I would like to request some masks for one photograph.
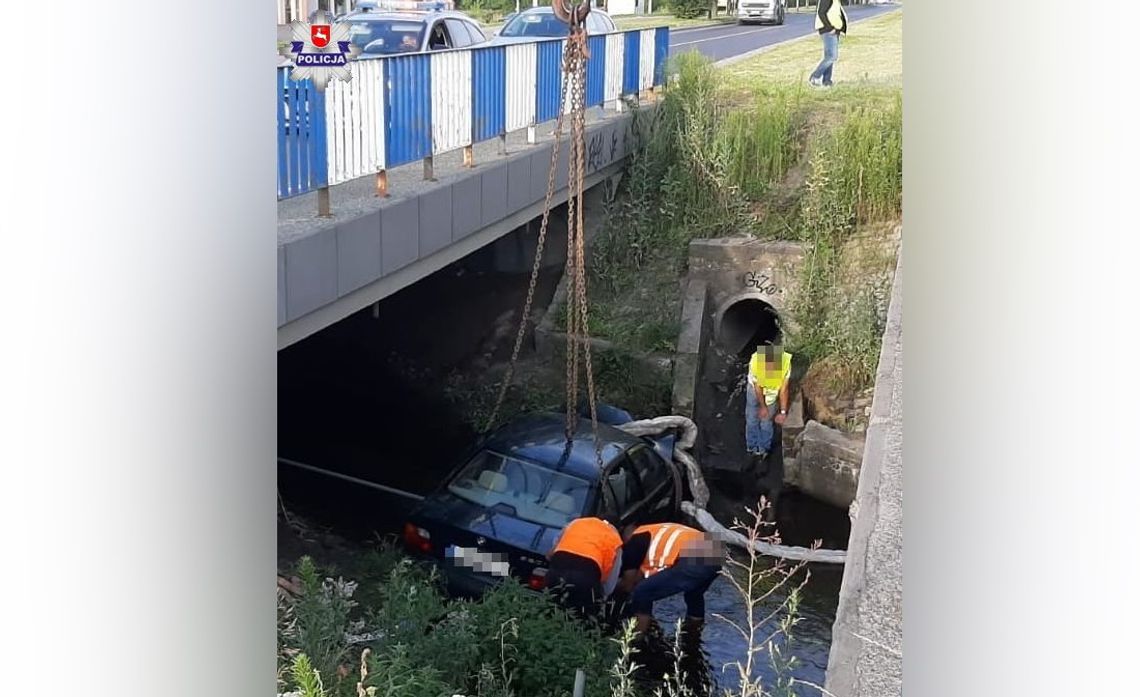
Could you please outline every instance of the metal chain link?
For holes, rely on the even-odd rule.
[[[562,131],[568,98],[570,103],[571,127],[571,141],[568,163],[573,170],[568,182],[568,232],[565,276],[569,286],[567,292],[566,420],[566,436],[569,443],[573,439],[578,419],[576,409],[579,391],[579,375],[582,362],[585,366],[588,400],[597,461],[600,468],[603,464],[598,429],[596,393],[589,339],[585,260],[584,182],[585,174],[585,82],[588,57],[587,35],[583,27],[572,24],[570,38],[566,45],[563,63],[563,75],[555,136],[541,226],[525,304],[508,368],[484,430],[488,430],[494,425],[503,404],[514,374],[531,310],[546,238]]]
[[[484,427],[484,432],[488,431],[494,426],[513,378],[524,337],[527,323],[532,309],[534,295],[541,266],[555,186],[555,177],[560,150],[567,94],[567,85],[565,81],[560,90],[559,110],[554,133],[554,142],[548,176],[548,180],[534,263],[532,269],[522,316],[521,316],[508,368],[500,387],[495,403]],[[564,59],[564,72],[568,67],[569,54]]]

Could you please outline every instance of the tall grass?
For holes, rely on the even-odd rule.
[[[595,313],[604,320],[590,325],[595,334],[637,351],[659,340],[645,334],[676,324],[680,295],[668,285],[683,275],[688,243],[695,238],[742,235],[802,242],[808,247],[799,290],[792,303],[789,342],[794,351],[829,367],[831,381],[842,389],[860,389],[872,381],[882,326],[883,288],[871,285],[853,288],[839,283],[848,241],[855,230],[871,223],[898,219],[901,214],[902,94],[884,99],[880,87],[865,100],[858,88],[825,94],[809,92],[799,85],[758,84],[743,88],[740,81],[727,82],[710,61],[695,53],[684,53],[672,62],[673,77],[658,107],[635,118],[637,142],[621,192],[612,207],[591,261]],[[649,303],[634,293],[649,275],[657,279],[660,290]]]

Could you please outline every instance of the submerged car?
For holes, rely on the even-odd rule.
[[[567,37],[569,33],[569,25],[560,20],[549,6],[528,8],[508,19],[495,37],[491,39],[490,44],[495,45],[530,42],[542,39]],[[589,35],[597,35],[615,32],[617,28],[612,18],[607,13],[592,7],[586,18],[586,30]]]
[[[598,467],[591,421],[580,416],[571,442],[565,438],[565,414],[541,413],[518,417],[476,444],[471,454],[445,480],[443,485],[414,508],[404,529],[404,544],[413,555],[430,559],[439,566],[452,593],[474,596],[510,577],[538,591],[545,587],[547,556],[568,521],[585,516],[605,517],[622,525],[679,520],[685,479],[672,461],[673,435],[652,439],[630,435],[610,424],[630,419],[622,412],[608,409],[599,419],[598,438],[601,443],[602,467]]]

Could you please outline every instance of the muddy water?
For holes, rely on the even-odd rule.
[[[474,435],[439,393],[434,375],[466,363],[483,351],[496,319],[522,304],[527,277],[465,272],[463,267],[449,267],[380,304],[380,321],[366,310],[327,331],[279,354],[279,455],[403,489],[426,493],[451,466]],[[371,531],[387,533],[398,531],[407,503],[372,491],[279,467],[279,485],[286,502],[351,538],[362,539]],[[728,687],[740,680],[729,664],[743,659],[747,642],[717,614],[740,624],[745,620],[744,604],[726,579],[717,579],[707,595],[708,621],[698,646],[689,646],[684,669],[702,681]],[[812,576],[803,594],[794,638],[787,651],[799,659],[791,675],[822,685],[842,569],[824,567],[811,569]],[[821,537],[826,547],[842,546],[846,542],[848,521],[844,513],[792,493],[782,497],[778,510],[780,530],[788,544],[804,544]],[[655,610],[658,620],[667,627],[684,612],[683,601],[679,597],[660,602]],[[558,276],[543,276],[535,305],[547,303]],[[759,618],[768,615],[787,597],[779,591],[755,611]],[[753,672],[771,682],[776,673],[762,655]],[[717,437],[728,443],[735,427],[728,419]],[[716,510],[732,510],[734,503],[721,495]],[[761,628],[764,638],[774,629],[774,620]],[[722,487],[735,490],[731,480]],[[661,661],[665,652],[653,652]]]

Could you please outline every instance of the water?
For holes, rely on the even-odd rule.
[[[518,308],[526,291],[527,276],[465,273],[451,266],[380,304],[381,323],[367,310],[279,354],[279,452],[281,456],[424,494],[447,472],[474,434],[438,391],[437,375],[462,364],[484,348],[490,325],[506,311]],[[286,502],[351,538],[362,539],[370,532],[396,533],[409,503],[365,488],[279,467],[279,487]],[[743,601],[726,578],[715,581],[706,598],[708,616],[699,645],[688,645],[683,667],[697,680],[725,687],[739,682],[731,663],[744,658],[747,642],[718,614],[741,625],[747,617]],[[799,659],[791,674],[801,680],[823,684],[842,568],[820,565],[813,567],[799,607],[799,622],[787,651]],[[849,526],[846,513],[791,492],[780,498],[777,521],[786,544],[805,545],[818,538],[829,548],[845,547]],[[655,617],[671,634],[673,622],[685,613],[683,600],[677,596],[657,603]],[[712,512],[727,525],[738,504],[718,494]],[[756,609],[758,619],[768,615],[788,597],[785,591],[777,591]],[[543,276],[535,306],[547,303],[558,277]],[[660,647],[638,660],[656,657],[653,669],[670,668],[672,658]],[[770,683],[776,675],[762,654],[754,672]],[[712,489],[736,490],[733,482],[712,480]],[[775,628],[778,618],[762,626],[758,638],[767,637]]]

